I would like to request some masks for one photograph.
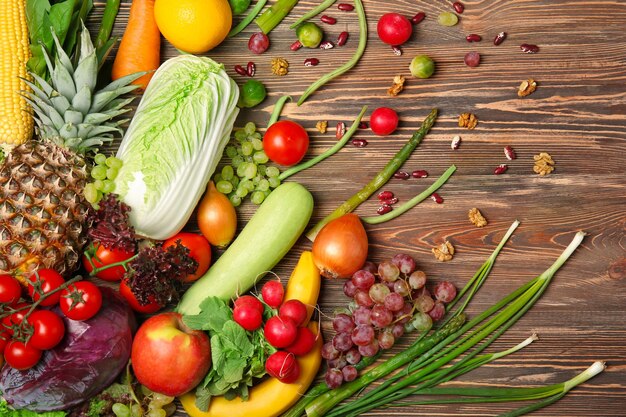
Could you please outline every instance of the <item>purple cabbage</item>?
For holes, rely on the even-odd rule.
[[[44,352],[42,359],[35,367],[24,371],[16,370],[5,364],[0,374],[0,390],[5,400],[16,409],[25,408],[37,412],[63,410],[83,402],[94,396],[111,384],[126,366],[130,357],[132,342],[132,334],[136,326],[134,314],[115,290],[100,287],[103,294],[103,307],[97,315],[86,321],[74,321],[63,316],[66,327],[66,334],[62,342],[53,349]]]

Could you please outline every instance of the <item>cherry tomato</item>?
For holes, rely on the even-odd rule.
[[[61,310],[65,316],[71,319],[80,321],[89,319],[98,313],[102,305],[102,294],[99,288],[93,283],[86,281],[80,281],[73,284],[61,292],[60,305]]]
[[[4,350],[6,346],[9,342],[11,338],[11,335],[7,329],[0,328],[0,358],[1,358],[4,352]],[[0,361],[0,365],[1,367],[1,363]]]
[[[18,281],[13,277],[9,275],[5,274],[0,274],[0,304],[12,306],[16,305],[19,300],[21,296],[21,287]]]
[[[125,279],[120,282],[119,293],[127,302],[134,311],[145,314],[150,314],[156,312],[163,307],[153,300],[149,304],[143,305],[139,303],[129,286],[126,279]]]
[[[29,304],[24,302],[20,302],[11,308],[18,310],[11,314],[2,318],[2,327],[6,330],[9,335],[13,335],[13,327],[21,323],[23,319],[25,314],[29,311],[29,308],[24,308],[29,306]]]
[[[4,356],[7,364],[16,369],[21,370],[29,369],[38,363],[42,355],[42,351],[34,347],[25,345],[22,341],[12,340],[6,345],[4,352]]]
[[[385,107],[381,107],[376,109],[375,109],[370,117],[370,125],[371,129],[376,135],[380,136],[384,136],[388,135],[392,133],[396,130],[399,121],[397,113],[393,109]]]
[[[301,161],[308,149],[309,143],[309,138],[305,129],[297,123],[287,120],[283,120],[273,124],[267,130],[264,136],[263,141],[264,150],[268,157],[274,162],[284,166],[289,166],[294,165]]]
[[[47,294],[63,285],[65,281],[59,273],[51,269],[40,269],[29,277],[28,292],[31,297],[35,302],[39,300],[42,293]],[[60,292],[56,292],[41,302],[40,306],[53,306],[59,302]]]
[[[189,250],[189,255],[199,264],[194,274],[190,274],[185,278],[185,282],[191,282],[196,280],[208,270],[211,260],[211,248],[209,243],[205,237],[201,235],[193,233],[181,232],[165,241],[163,245],[164,249],[170,246],[174,246],[178,241]]]
[[[96,244],[94,253],[89,253],[90,256],[83,255],[83,264],[86,270],[91,274],[94,268],[89,261],[90,258],[96,268],[100,268],[106,266],[124,261],[134,256],[134,252],[130,252],[120,249],[108,249],[103,246],[104,245]],[[102,270],[95,274],[98,278],[108,281],[120,281],[123,277],[125,273],[125,268],[120,265]]]
[[[41,350],[47,350],[53,348],[62,340],[65,333],[65,326],[63,321],[60,316],[49,310],[41,310],[33,312],[27,319],[28,321],[33,327],[33,334],[27,342],[26,345]]]

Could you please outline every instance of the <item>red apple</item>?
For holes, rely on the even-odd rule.
[[[202,331],[189,329],[183,322],[180,313],[166,312],[152,317],[145,321],[138,330],[133,341],[131,356],[131,361],[136,378],[142,384],[153,391],[170,396],[179,396],[189,391],[197,385],[207,373],[211,365],[210,341],[208,335]]]

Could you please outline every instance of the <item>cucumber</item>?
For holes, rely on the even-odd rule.
[[[184,315],[199,314],[200,304],[210,295],[228,301],[247,291],[282,259],[296,242],[309,222],[313,209],[313,197],[306,188],[296,182],[287,182],[274,189],[261,205],[238,236],[216,262],[209,269],[206,274],[197,280],[184,294],[177,307],[177,311]]]

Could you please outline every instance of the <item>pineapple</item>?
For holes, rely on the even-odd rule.
[[[76,269],[87,240],[85,221],[90,207],[83,195],[83,188],[87,182],[90,166],[86,159],[86,154],[106,142],[112,141],[114,132],[122,133],[120,126],[126,120],[112,120],[130,110],[125,107],[133,100],[118,97],[137,88],[128,84],[143,74],[135,74],[113,82],[100,91],[95,91],[98,68],[98,61],[88,30],[83,26],[80,43],[75,53],[78,59],[76,67],[62,49],[58,40],[54,37],[59,56],[52,62],[48,55],[44,52],[51,79],[50,84],[35,74],[30,74],[38,84],[25,80],[33,92],[21,92],[33,107],[39,140],[32,140],[11,149],[0,167],[0,273],[14,273],[20,280],[37,268],[51,268],[66,276]]]

